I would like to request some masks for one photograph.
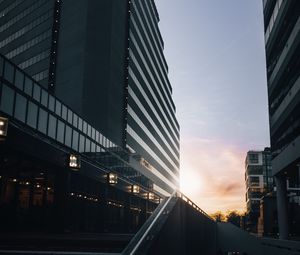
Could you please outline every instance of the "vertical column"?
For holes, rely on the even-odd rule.
[[[279,238],[282,239],[288,239],[288,222],[287,205],[286,186],[286,180],[285,176],[275,176],[276,189],[277,189],[276,193],[277,197],[277,204],[278,218],[279,234]]]

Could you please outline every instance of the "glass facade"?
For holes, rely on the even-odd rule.
[[[156,176],[153,181],[160,179],[160,188],[169,193],[173,190],[179,187],[179,126],[175,116],[175,107],[172,98],[172,91],[170,83],[168,79],[168,67],[163,54],[163,43],[158,26],[159,17],[153,0],[142,1],[138,1],[132,0],[130,4],[129,45],[128,84],[128,88],[126,140],[128,147],[144,157],[151,169],[160,173],[160,177]]]
[[[140,161],[138,170],[134,170],[130,176],[142,176],[141,179],[147,179],[150,184],[144,185],[152,187],[153,182],[157,184],[157,192],[166,196],[179,187],[179,126],[175,114],[176,109],[172,97],[172,88],[168,78],[168,67],[163,52],[164,44],[158,27],[159,17],[153,0],[141,1],[123,0],[115,3],[109,0],[97,1],[75,1],[45,0],[1,0],[0,5],[0,53],[26,72],[32,79],[25,76],[18,69],[10,68],[10,62],[6,62],[3,70],[5,79],[19,89],[11,93],[10,86],[3,84],[4,97],[13,97],[12,102],[3,104],[3,112],[15,118],[41,133],[79,153],[102,153],[105,148],[118,153],[122,150],[130,150],[132,158],[136,156]],[[95,126],[98,131],[68,108],[70,107]],[[98,15],[98,11],[106,8],[110,11]],[[99,24],[96,32],[94,23]],[[51,94],[63,100],[57,100]],[[100,61],[95,56],[102,56]],[[72,96],[67,95],[72,90]],[[37,86],[37,82],[44,87]],[[147,162],[146,166],[140,162]]]
[[[8,137],[7,144],[0,142],[0,197],[1,231],[60,231],[83,232],[123,231],[129,227],[130,231],[136,231],[157,206],[161,199],[158,193],[153,190],[153,182],[129,164],[130,154],[116,145],[92,126],[80,116],[51,94],[43,87],[6,59],[0,55],[0,114],[9,119]],[[21,149],[9,146],[12,140],[17,139],[20,144],[25,144],[28,134],[35,143],[37,138],[41,146],[29,145],[30,150],[34,150],[34,157]],[[83,169],[70,170],[66,161],[70,155],[78,155],[83,163]],[[112,173],[118,177],[117,181],[109,186],[107,177]],[[50,160],[54,148],[59,149],[60,153],[56,155],[54,159]],[[63,215],[64,209],[70,214],[66,220]],[[80,208],[84,208],[88,213],[82,214]],[[42,147],[47,147],[43,156]],[[59,165],[59,158],[63,161]],[[151,201],[148,194],[152,194]]]
[[[5,0],[0,2],[0,53],[10,59],[27,73],[42,84],[43,86],[47,87],[48,83],[49,70],[50,66],[50,57],[52,45],[52,33],[54,18],[54,12],[55,0],[17,0],[15,1]]]

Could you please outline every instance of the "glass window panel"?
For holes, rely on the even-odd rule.
[[[83,130],[82,126],[83,122],[81,118],[79,116],[78,121],[78,129],[82,131]]]
[[[87,124],[84,120],[83,122],[83,133],[86,134],[87,132]]]
[[[64,135],[65,125],[62,121],[58,120],[57,123],[57,136],[56,138],[58,142],[63,143],[64,143]]]
[[[101,152],[101,150],[100,146],[97,145],[96,148],[96,152]]]
[[[98,143],[99,141],[99,133],[96,129],[96,135],[95,139]]]
[[[84,152],[85,146],[84,148],[85,144],[85,137],[82,135],[80,135],[79,148],[79,152]]]
[[[78,150],[79,138],[79,133],[77,131],[73,130],[73,135],[72,144],[72,148],[77,151]]]
[[[14,114],[13,113],[14,94],[14,91],[10,88],[7,86],[3,84],[2,90],[1,101],[1,110],[6,113],[10,115]]]
[[[65,145],[69,147],[71,147],[72,143],[72,128],[70,126],[66,125],[66,130],[65,141]],[[77,139],[78,141],[78,138]]]
[[[73,126],[77,128],[78,124],[78,117],[74,112],[73,117]]]
[[[72,124],[73,118],[73,114],[71,110],[69,108],[68,110],[68,121],[71,125]]]
[[[18,70],[16,70],[15,77],[15,86],[19,88],[21,90],[23,90],[24,77],[23,73]]]
[[[103,136],[100,132],[99,134],[99,142],[102,146],[103,144]]]
[[[45,134],[47,133],[47,129],[48,117],[48,113],[42,109],[40,107],[39,111],[38,128],[39,131]]]
[[[48,92],[47,94],[46,90],[42,89],[41,102],[45,107],[48,107]]]
[[[62,106],[60,102],[57,100],[56,99],[55,113],[60,116],[61,116],[61,106]]]
[[[48,136],[49,136],[54,139],[55,139],[56,135],[56,127],[57,119],[51,114],[49,114],[48,130]]]
[[[4,60],[0,55],[0,73],[1,77],[3,74],[3,70],[4,66],[3,67]]]
[[[65,120],[67,120],[67,110],[66,106],[62,105],[62,113],[61,117]]]
[[[32,80],[26,77],[25,78],[25,82],[24,89],[25,93],[29,95],[30,96],[32,96],[32,91],[33,85]]]
[[[25,97],[17,93],[16,94],[16,98],[15,111],[15,115],[14,113],[15,118],[23,122],[25,122],[26,116],[27,101]]]
[[[33,128],[36,128],[37,122],[37,115],[38,109],[37,105],[29,101],[28,104],[27,122],[27,124]]]
[[[96,152],[96,147],[95,143],[92,142],[91,145],[91,152]]]
[[[95,139],[95,130],[96,129],[92,128],[92,132],[91,136],[92,134],[92,139],[96,140]]]
[[[33,98],[39,102],[40,102],[40,99],[41,89],[38,85],[34,83],[33,90]]]
[[[54,112],[55,104],[55,98],[51,95],[49,95],[49,103],[48,108],[52,111]]]
[[[103,135],[103,138],[102,143],[105,148],[107,148],[107,140]]]
[[[90,139],[86,139],[85,148],[85,152],[90,152],[91,150],[91,143]]]
[[[14,73],[14,69],[13,65],[6,61],[5,60],[4,74],[4,78],[10,82],[13,83]]]
[[[91,137],[91,127],[88,123],[87,128],[87,132],[89,137]]]

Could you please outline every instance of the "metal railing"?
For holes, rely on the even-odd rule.
[[[125,249],[122,254],[125,255],[146,254],[154,240],[157,238],[161,229],[174,208],[177,201],[183,201],[198,212],[198,213],[207,218],[213,222],[215,222],[215,220],[205,213],[202,209],[189,199],[189,198],[179,191],[174,191],[172,195],[164,200],[156,209],[146,222],[137,233]]]

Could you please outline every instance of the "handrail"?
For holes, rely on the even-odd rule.
[[[214,221],[216,221],[204,211],[197,205],[191,200],[181,192],[179,191],[177,191],[177,195],[178,193],[177,197],[181,198],[181,199],[189,204],[198,211],[202,214],[209,218],[210,219]]]
[[[200,213],[209,219],[215,222],[215,220],[207,214],[191,200],[189,198],[179,191],[175,190],[170,197],[169,197],[160,204],[149,219],[146,222],[131,241],[127,247],[125,249],[122,254],[125,255],[131,255],[138,254],[136,253],[144,241],[149,239],[146,239],[158,220],[160,216],[165,214],[164,213],[166,208],[170,203],[172,199],[177,198],[178,198],[186,202]]]
[[[152,229],[154,225],[157,221],[164,211],[166,207],[170,202],[172,198],[176,197],[176,195],[177,191],[175,190],[169,198],[161,203],[150,217],[138,232],[125,249],[122,254],[127,255],[134,255],[141,245],[149,233]],[[146,224],[150,222],[149,226]],[[139,238],[140,234],[142,236]],[[135,244],[133,243],[138,242]],[[130,246],[135,245],[132,247]]]

